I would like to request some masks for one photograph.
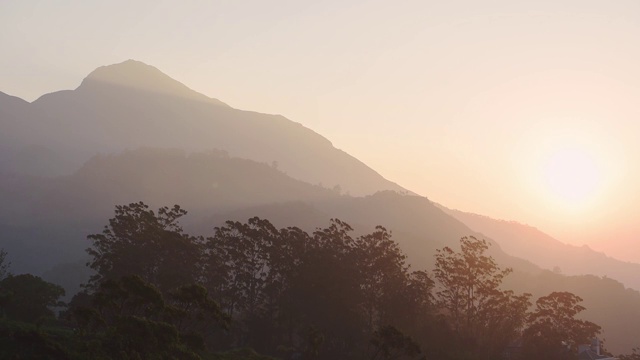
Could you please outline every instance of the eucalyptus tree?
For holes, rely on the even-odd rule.
[[[570,292],[553,292],[537,300],[535,309],[529,316],[529,325],[524,332],[524,351],[526,359],[543,358],[554,360],[576,358],[579,344],[590,344],[592,339],[600,333],[601,327],[594,323],[577,317],[586,308],[581,305],[582,298]]]
[[[438,307],[442,309],[456,337],[478,356],[490,358],[500,353],[509,341],[518,337],[526,319],[526,312],[529,305],[529,294],[515,295],[510,291],[505,291],[500,288],[504,278],[513,270],[509,268],[502,269],[493,258],[486,254],[490,243],[472,236],[460,238],[460,252],[447,247],[437,250],[434,275],[438,285],[436,295]]]
[[[177,205],[170,208],[162,207],[155,212],[142,202],[116,206],[115,213],[101,233],[87,236],[92,242],[92,246],[86,250],[92,258],[88,264],[96,273],[90,278],[89,287],[94,288],[106,280],[117,280],[124,276],[138,275],[146,282],[157,286],[164,294],[182,285],[197,281],[201,257],[201,239],[185,234],[178,220],[188,213]]]

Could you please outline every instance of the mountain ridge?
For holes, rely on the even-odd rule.
[[[640,290],[640,280],[636,274],[640,274],[640,264],[617,259],[599,251],[594,250],[586,245],[579,246],[568,244],[554,238],[535,227],[517,222],[497,219],[482,215],[451,209],[439,204],[437,206],[447,213],[465,224],[470,228],[495,240],[500,244],[504,251],[510,255],[526,259],[543,268],[568,275],[583,275],[588,274],[600,276],[608,276],[620,281],[627,286]]]
[[[217,99],[214,99],[190,89],[184,84],[170,77],[155,67],[136,60],[130,59],[120,63],[98,67],[86,76],[76,90],[85,91],[91,91],[104,85],[154,92],[161,94],[180,97],[209,103],[220,106],[228,107],[230,106]]]
[[[217,100],[196,92],[152,66],[133,60],[128,61],[95,69],[75,90],[65,90],[47,94],[28,104],[27,109],[0,119],[0,126],[14,128],[10,134],[0,134],[0,143],[11,143],[15,145],[8,153],[19,153],[17,146],[41,146],[57,154],[60,159],[57,172],[44,169],[39,175],[50,176],[67,175],[80,168],[82,163],[97,153],[109,153],[144,147],[182,148],[190,151],[225,150],[231,155],[275,165],[295,178],[314,184],[338,188],[356,195],[370,194],[380,190],[408,191],[399,185],[386,179],[356,158],[333,146],[329,140],[312,130],[282,116],[235,109]],[[9,171],[21,171],[8,157],[2,162]],[[136,85],[137,79],[142,79],[142,85]],[[37,168],[30,172],[38,175]],[[5,101],[0,100],[0,109]]]

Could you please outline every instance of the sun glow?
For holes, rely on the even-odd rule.
[[[513,167],[520,169],[521,179],[520,183],[524,192],[523,203],[529,204],[525,212],[530,210],[531,216],[539,216],[542,221],[553,221],[559,228],[600,219],[606,213],[612,197],[620,196],[619,185],[626,175],[627,164],[624,147],[616,140],[619,136],[610,129],[600,127],[596,121],[585,116],[581,118],[555,117],[547,117],[532,119],[530,128],[526,131],[512,154]]]
[[[552,153],[549,157],[544,167],[544,177],[547,189],[552,195],[557,202],[567,207],[578,209],[587,205],[593,201],[602,187],[603,171],[598,164],[594,156],[584,149],[574,148],[565,148]]]

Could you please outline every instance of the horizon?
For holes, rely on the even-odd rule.
[[[483,6],[468,2],[445,4],[368,5],[362,2],[343,9],[337,2],[326,6],[289,4],[285,9],[256,3],[250,9],[231,3],[169,5],[149,2],[131,5],[126,13],[118,10],[125,2],[94,6],[68,2],[61,4],[28,1],[17,4],[0,4],[0,21],[4,34],[20,34],[0,39],[8,55],[0,61],[1,92],[31,101],[43,94],[76,87],[95,68],[133,58],[153,66],[192,89],[240,109],[282,115],[313,130],[393,182],[446,207],[533,226],[563,242],[588,246],[622,260],[640,262],[637,216],[640,206],[634,186],[640,179],[640,150],[636,142],[638,112],[633,103],[640,91],[640,50],[633,46],[640,39],[640,5],[632,1],[604,4],[593,2],[543,2],[536,4],[505,2]]]

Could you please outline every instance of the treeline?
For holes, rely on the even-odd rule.
[[[460,239],[460,249],[442,248],[435,254],[436,264],[432,272],[410,269],[401,250],[385,228],[378,226],[372,233],[356,237],[348,224],[336,219],[327,227],[308,233],[296,227],[277,229],[267,220],[255,218],[214,228],[213,236],[207,238],[185,234],[178,221],[187,213],[178,206],[152,211],[144,202],[116,207],[115,215],[100,234],[89,235],[91,246],[86,250],[92,258],[88,264],[95,272],[81,293],[76,295],[54,324],[57,330],[47,335],[36,331],[41,342],[58,352],[59,358],[136,359],[261,358],[249,349],[241,355],[221,354],[225,351],[249,348],[267,356],[283,359],[538,359],[576,359],[579,344],[587,344],[601,331],[598,325],[576,318],[583,308],[579,297],[567,292],[555,292],[538,299],[533,307],[531,296],[502,289],[502,281],[512,270],[502,268],[487,254],[488,242],[471,237]],[[17,276],[9,276],[0,282],[0,305],[5,321],[24,321],[42,324],[41,320],[19,316],[12,307],[25,302],[15,284]],[[23,339],[25,330],[5,325],[2,330],[8,337]],[[39,305],[41,310],[53,306],[60,293],[56,298]]]

